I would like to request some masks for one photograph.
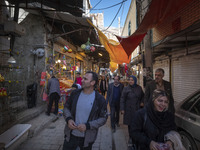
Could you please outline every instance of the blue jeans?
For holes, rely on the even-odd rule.
[[[83,147],[84,143],[84,137],[77,137],[71,134],[69,142],[67,142],[65,138],[65,141],[64,139],[63,150],[76,150],[78,146],[79,148],[80,146],[80,150],[92,150],[92,147],[93,143],[89,143],[89,146],[87,147]]]

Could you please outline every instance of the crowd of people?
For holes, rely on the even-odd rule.
[[[98,79],[98,75],[90,70],[81,78],[79,73],[76,80],[73,85],[74,89],[70,95],[64,106],[63,116],[66,122],[65,131],[64,129],[65,137],[63,150],[76,150],[78,146],[82,150],[91,150],[92,146],[96,139],[99,127],[103,126],[106,122],[109,114],[110,114],[111,126],[112,132],[115,133],[116,127],[120,127],[119,122],[120,112],[123,116],[123,124],[127,125],[127,129],[129,134],[129,138],[128,145],[134,150],[161,150],[165,148],[165,150],[184,150],[181,140],[176,128],[174,112],[175,114],[174,101],[170,82],[163,80],[164,75],[164,71],[162,68],[158,68],[155,72],[155,79],[146,85],[145,91],[144,93],[141,86],[137,84],[137,78],[133,75],[129,76],[128,86],[124,86],[120,81],[120,76],[115,75],[113,78],[113,82],[109,83],[106,76],[102,75],[100,80]],[[50,97],[50,101],[57,100],[59,97],[59,91],[53,90],[50,88],[53,82],[57,83],[56,77],[52,77],[49,84]],[[48,115],[52,104],[50,103],[48,108],[47,115]],[[175,133],[177,138],[172,138]],[[57,109],[55,109],[55,114],[57,113]]]

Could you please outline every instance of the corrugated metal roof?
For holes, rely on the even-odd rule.
[[[43,9],[44,10],[43,6],[47,6],[51,8],[53,8],[57,11],[69,12],[70,13],[74,15],[74,16],[78,16],[81,17],[83,12],[83,0],[41,0],[43,1],[39,0],[30,0],[32,1],[28,0],[7,0],[9,3],[14,5],[19,4],[23,4],[23,3],[25,4],[23,8],[31,9],[28,4],[31,3],[40,3],[40,9]]]

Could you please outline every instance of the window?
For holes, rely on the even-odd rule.
[[[199,92],[197,93],[184,103],[183,104],[181,107],[183,109],[187,111],[189,111],[194,104],[195,104],[196,107],[196,104],[200,105],[200,104],[197,104],[199,103],[200,99],[200,92]],[[196,102],[198,101],[198,103]]]
[[[193,106],[190,112],[200,116],[200,99],[199,97],[197,103]]]
[[[129,21],[128,28],[128,34],[130,37],[131,33],[131,21]]]

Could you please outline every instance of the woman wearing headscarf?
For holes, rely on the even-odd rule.
[[[131,123],[131,127],[130,132],[132,138],[137,142],[139,149],[140,150],[160,150],[161,143],[164,143],[162,144],[165,148],[165,150],[169,150],[173,149],[173,144],[170,140],[168,141],[164,141],[164,137],[169,131],[176,130],[176,126],[174,118],[174,115],[168,111],[169,104],[169,100],[165,92],[161,90],[154,90],[153,95],[151,102],[142,109],[136,112],[133,119]]]
[[[137,78],[135,76],[131,75],[129,78],[129,82],[128,86],[124,87],[121,97],[120,102],[120,108],[121,114],[124,114],[123,121],[124,124],[127,125],[128,125],[129,137],[130,135],[130,129],[131,121],[133,117],[135,112],[142,106],[143,106],[143,102],[144,94],[142,88],[137,83]],[[132,143],[131,136],[128,143],[130,144]]]

